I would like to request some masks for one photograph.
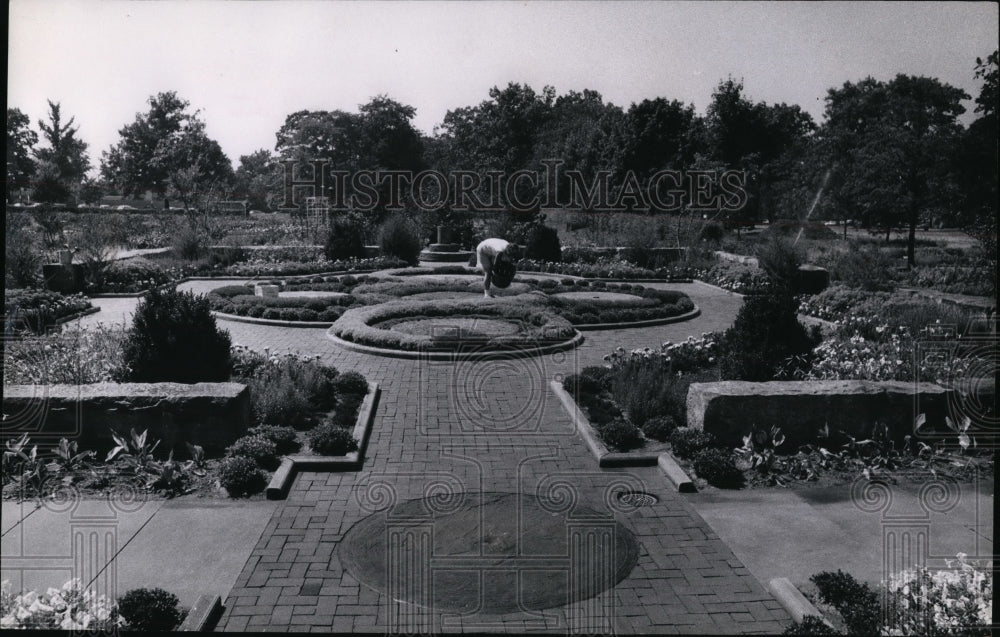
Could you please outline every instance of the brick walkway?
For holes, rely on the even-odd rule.
[[[342,370],[355,369],[382,386],[382,394],[363,471],[355,473],[305,473],[298,476],[286,501],[276,510],[229,595],[219,631],[262,630],[336,632],[523,632],[527,631],[649,633],[777,633],[788,623],[788,616],[678,492],[674,492],[656,467],[601,471],[548,387],[548,380],[597,363],[616,347],[644,347],[724,328],[731,323],[742,299],[705,285],[696,283],[663,285],[687,292],[702,310],[702,316],[687,322],[642,329],[587,332],[585,345],[571,352],[535,358],[458,364],[377,357],[340,350],[325,338],[325,331],[224,322],[236,343],[259,349],[313,353]],[[593,510],[609,512],[609,495],[623,487],[641,489],[660,498],[657,503],[637,509],[614,509],[614,518],[632,532],[640,542],[639,562],[630,575],[607,593],[560,608],[503,615],[456,615],[402,603],[357,581],[342,567],[337,545],[351,527],[389,500],[400,502],[436,493],[503,492],[572,497]],[[213,282],[190,282],[180,287],[202,292],[220,284]],[[429,568],[434,556],[421,555],[415,567]]]

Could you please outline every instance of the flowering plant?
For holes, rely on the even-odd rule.
[[[956,560],[946,560],[947,570],[931,571],[925,567],[903,571],[891,577],[885,585],[887,595],[888,635],[914,635],[921,634],[948,635],[965,634],[971,629],[991,626],[992,618],[992,576],[990,567],[967,560],[967,554],[959,553]]]
[[[640,359],[657,361],[666,364],[670,364],[673,371],[679,374],[689,371],[703,370],[715,364],[720,349],[719,342],[722,335],[714,333],[704,333],[699,337],[690,336],[684,341],[677,343],[666,341],[660,345],[660,349],[645,348],[628,351],[620,347],[604,357],[605,361],[610,363],[612,368],[617,368]]]
[[[125,623],[118,613],[116,604],[105,596],[83,588],[79,578],[66,582],[60,589],[50,588],[43,594],[31,590],[14,596],[9,581],[4,580],[0,589],[0,629],[48,629],[104,631],[124,627]]]

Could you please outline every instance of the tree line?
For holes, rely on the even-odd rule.
[[[720,81],[704,114],[681,101],[658,97],[622,107],[608,102],[594,90],[559,94],[548,85],[539,92],[522,83],[493,88],[480,104],[452,109],[429,136],[412,126],[415,108],[378,95],[355,112],[303,110],[290,114],[276,134],[276,146],[241,156],[235,167],[216,141],[209,138],[199,113],[172,91],[149,97],[147,110],[120,129],[118,142],[101,154],[98,180],[85,176],[91,165],[73,119],[65,120],[58,103],[49,103],[48,121],[37,122],[46,146],[36,149],[39,138],[26,115],[16,108],[7,109],[8,191],[30,186],[34,200],[87,202],[109,191],[131,196],[149,191],[191,207],[203,206],[207,197],[247,199],[255,209],[274,208],[282,195],[282,162],[323,162],[332,171],[472,171],[488,182],[489,174],[544,170],[543,160],[558,159],[588,179],[607,174],[614,189],[668,170],[713,174],[728,170],[743,171],[746,196],[742,209],[725,213],[732,224],[803,217],[822,188],[812,219],[850,219],[865,227],[914,229],[934,221],[952,226],[981,226],[995,217],[997,202],[996,118],[998,63],[996,50],[971,70],[984,84],[975,101],[975,120],[966,128],[958,120],[970,95],[935,78],[901,75],[887,81],[866,78],[827,90],[823,120],[820,124],[798,106],[752,101],[738,79]],[[379,206],[390,201],[389,184],[378,185]]]

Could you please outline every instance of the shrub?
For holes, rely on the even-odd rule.
[[[867,584],[859,582],[852,576],[839,570],[835,573],[827,571],[814,575],[810,579],[817,587],[821,599],[835,608],[843,617],[849,634],[858,635],[879,634],[882,616],[879,594]]]
[[[839,633],[828,625],[822,618],[814,615],[803,616],[802,622],[794,622],[783,631],[782,635],[838,635]]]
[[[852,241],[847,251],[839,253],[829,264],[831,279],[852,288],[858,288],[868,291],[889,291],[894,288],[893,273],[893,263],[889,256],[877,246],[871,245],[860,245]]]
[[[662,442],[667,440],[676,428],[676,421],[670,416],[659,416],[648,419],[642,427],[643,434],[648,438]]]
[[[333,387],[337,394],[349,394],[364,395],[368,392],[369,386],[367,381],[363,375],[356,371],[351,370],[339,374],[333,381]]]
[[[257,425],[247,431],[247,436],[257,436],[265,438],[275,445],[276,453],[282,455],[295,452],[299,449],[296,432],[292,427],[271,425]]]
[[[331,225],[324,251],[327,260],[332,261],[365,257],[364,243],[360,228],[357,224],[347,220],[335,220]]]
[[[620,419],[616,419],[603,425],[598,428],[598,433],[604,442],[616,449],[621,451],[625,451],[642,446],[643,442],[642,436],[639,429],[633,424],[627,421]]]
[[[670,436],[670,442],[673,454],[679,458],[689,459],[693,457],[701,451],[712,446],[714,442],[712,435],[702,430],[689,427],[679,427],[672,432]]]
[[[226,454],[231,457],[242,456],[255,461],[260,467],[271,470],[275,469],[279,463],[276,444],[264,436],[256,435],[249,435],[238,439],[226,450]]]
[[[392,215],[382,226],[380,230],[380,244],[383,255],[396,257],[411,265],[417,264],[422,246],[418,231],[412,223],[402,215]]]
[[[118,611],[127,623],[127,630],[144,631],[173,631],[180,622],[182,617],[179,607],[179,600],[175,595],[159,588],[141,588],[128,591],[118,600]]]
[[[700,239],[703,241],[713,243],[718,243],[722,241],[725,231],[724,227],[719,222],[711,222],[706,224],[701,230],[700,235]]]
[[[260,492],[266,487],[266,476],[253,460],[244,456],[233,456],[223,460],[219,467],[219,482],[231,497],[239,497],[252,495]]]
[[[310,447],[316,454],[327,456],[336,456],[345,455],[350,452],[357,451],[358,445],[350,430],[331,422],[325,422],[309,432],[308,437]]]
[[[189,225],[186,225],[176,232],[173,244],[173,251],[176,256],[188,261],[194,261],[200,258],[204,251],[204,243],[203,238],[197,230]]]
[[[636,358],[625,362],[616,368],[611,385],[611,392],[620,407],[625,411],[632,423],[643,424],[651,418],[671,414],[674,408],[670,385],[673,379],[668,363],[662,359],[654,358]]]
[[[30,218],[27,214],[17,213],[7,215],[7,222],[5,236],[5,278],[8,287],[28,287],[33,285],[40,279],[42,260],[42,250],[41,239],[33,227]]]
[[[731,451],[714,448],[706,448],[697,453],[693,462],[695,471],[698,475],[712,485],[721,488],[739,488],[743,483],[743,477],[741,472],[735,464]]]
[[[293,356],[285,356],[259,368],[249,383],[252,409],[259,423],[272,425],[279,424],[294,427],[303,427],[314,423],[316,411],[328,410],[336,404],[336,387],[333,383],[337,373],[335,369],[321,365],[313,361],[303,361]]]
[[[230,341],[229,333],[218,329],[207,298],[197,297],[191,292],[181,293],[174,290],[154,290],[138,304],[124,347],[123,362],[127,369],[127,380],[134,382],[174,382],[187,383],[228,381],[231,372]]]
[[[794,357],[806,357],[820,341],[818,327],[810,334],[797,318],[798,305],[790,295],[747,296],[734,323],[724,334],[720,362],[720,372],[723,380],[771,381],[788,359]]]
[[[613,377],[612,370],[606,367],[598,366],[590,366],[583,369],[580,373],[568,375],[563,381],[563,385],[567,392],[577,395],[578,399],[585,395],[597,396],[611,388],[611,382]]]
[[[534,224],[526,237],[525,258],[549,262],[561,262],[561,247],[557,231],[550,227],[540,224]]]
[[[804,256],[801,250],[797,249],[790,241],[779,235],[772,235],[766,240],[757,244],[756,254],[760,268],[764,271],[772,284],[776,289],[790,292],[794,291],[798,277],[798,268],[804,261]]]
[[[356,423],[360,406],[363,400],[363,396],[358,394],[348,393],[340,396],[336,411],[333,415],[332,421],[339,426],[352,429]]]

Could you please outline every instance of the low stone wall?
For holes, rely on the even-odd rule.
[[[894,438],[900,443],[904,436],[913,432],[915,418],[920,413],[926,414],[928,424],[943,423],[951,390],[930,383],[851,381],[776,381],[759,383],[739,381],[724,381],[709,383],[692,383],[687,396],[688,426],[705,430],[727,444],[738,446],[754,424],[765,427],[779,426],[786,437],[786,448],[792,449],[801,444],[816,442],[818,432],[828,425],[831,434],[841,431],[856,437],[868,437],[875,422],[887,423]]]
[[[102,383],[83,385],[8,385],[4,387],[3,410],[5,417],[2,436],[5,440],[18,437],[25,432],[41,447],[53,446],[62,437],[77,441],[82,449],[94,449],[101,455],[113,446],[111,430],[127,435],[130,429],[149,431],[149,437],[162,440],[157,453],[165,454],[172,448],[176,457],[187,457],[186,442],[202,445],[208,453],[219,453],[246,431],[250,424],[250,401],[247,386],[235,383],[202,383],[192,384],[166,383]]]

